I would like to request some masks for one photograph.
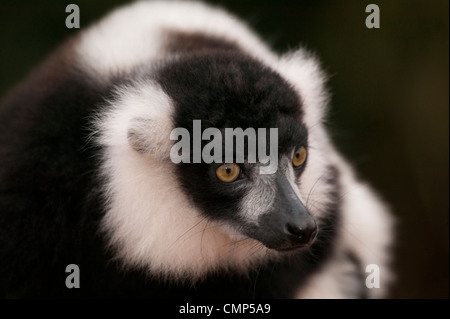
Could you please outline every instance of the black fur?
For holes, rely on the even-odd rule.
[[[192,137],[192,120],[202,120],[202,130],[211,127],[218,128],[223,132],[225,128],[267,128],[278,128],[279,144],[279,156],[290,155],[294,148],[307,145],[307,129],[301,124],[302,110],[299,97],[282,77],[269,68],[237,51],[224,53],[192,54],[172,62],[161,68],[157,74],[157,80],[174,102],[175,110],[173,122],[175,127],[187,128]],[[215,175],[215,170],[221,164],[183,163],[178,166],[178,176],[181,183],[194,202],[201,207],[208,217],[234,221],[236,219],[235,210],[244,195],[246,186],[238,182],[227,184],[221,183]],[[258,166],[246,163],[241,165],[246,177],[258,176]],[[236,223],[243,223],[239,218]],[[203,142],[203,146],[208,142]]]
[[[71,48],[63,47],[60,52],[39,68],[1,104],[0,112],[0,292],[6,297],[17,297],[68,294],[64,288],[65,268],[69,263],[76,263],[83,269],[95,269],[97,261],[105,257],[102,240],[96,232],[102,211],[98,173],[98,148],[87,144],[88,129],[87,122],[97,103],[102,101],[105,90],[86,81],[86,76],[70,64],[70,57],[65,54]]]

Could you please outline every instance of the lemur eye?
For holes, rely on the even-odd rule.
[[[301,166],[305,161],[307,157],[307,152],[305,147],[300,147],[294,154],[293,158],[292,159],[293,166],[297,168]]]
[[[220,166],[216,169],[216,174],[219,179],[224,182],[229,183],[235,181],[240,175],[240,166],[236,164],[232,163],[228,163],[230,164],[224,164]]]

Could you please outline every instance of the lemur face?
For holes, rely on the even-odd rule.
[[[252,59],[236,53],[223,54],[198,54],[179,59],[166,65],[159,70],[157,80],[174,103],[173,123],[174,127],[186,128],[193,137],[193,120],[201,120],[202,130],[213,127],[223,131],[227,128],[265,128],[268,133],[270,128],[278,128],[277,168],[274,174],[261,174],[259,162],[254,163],[248,160],[248,152],[246,152],[244,163],[227,163],[223,154],[221,163],[181,163],[177,165],[176,174],[178,180],[188,197],[200,210],[205,218],[230,226],[237,233],[257,240],[269,248],[279,250],[291,250],[311,244],[317,233],[316,223],[302,201],[297,184],[301,182],[302,173],[307,165],[308,135],[306,127],[302,123],[302,105],[298,95],[280,75]],[[191,157],[195,151],[191,143]],[[246,139],[245,151],[250,140]],[[202,149],[208,142],[202,141]]]

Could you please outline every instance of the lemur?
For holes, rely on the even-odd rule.
[[[244,23],[221,8],[191,1],[139,1],[117,9],[98,22],[76,34],[61,45],[17,87],[4,98],[0,106],[0,295],[7,298],[38,297],[86,297],[291,298],[379,298],[385,296],[391,277],[390,262],[393,222],[389,209],[368,185],[360,181],[352,167],[334,146],[324,123],[330,98],[326,88],[326,77],[314,55],[303,48],[280,55],[275,53]],[[277,167],[273,174],[260,174],[263,163],[237,162],[172,162],[170,152],[176,142],[170,135],[176,127],[192,132],[195,120],[201,120],[201,129],[254,128],[277,128]],[[380,266],[380,288],[368,289],[365,268],[371,264]],[[80,288],[69,289],[65,283],[69,263],[80,268]]]

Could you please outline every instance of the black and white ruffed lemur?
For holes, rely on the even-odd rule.
[[[0,103],[0,296],[7,298],[36,297],[124,297],[345,298],[384,297],[390,279],[390,247],[393,223],[389,211],[371,188],[357,179],[353,169],[334,147],[323,123],[328,100],[324,84],[325,78],[314,56],[301,48],[283,55],[274,54],[245,24],[219,8],[188,1],[141,1],[118,9],[64,43]],[[173,128],[184,128],[191,132],[193,120],[201,120],[202,128],[278,128],[278,167],[274,174],[259,174],[260,163],[175,163],[170,160],[170,151],[175,141],[169,137]],[[80,288],[67,289],[66,284],[66,266],[75,263],[80,269]],[[366,267],[371,263],[380,268],[380,288],[366,288]]]

